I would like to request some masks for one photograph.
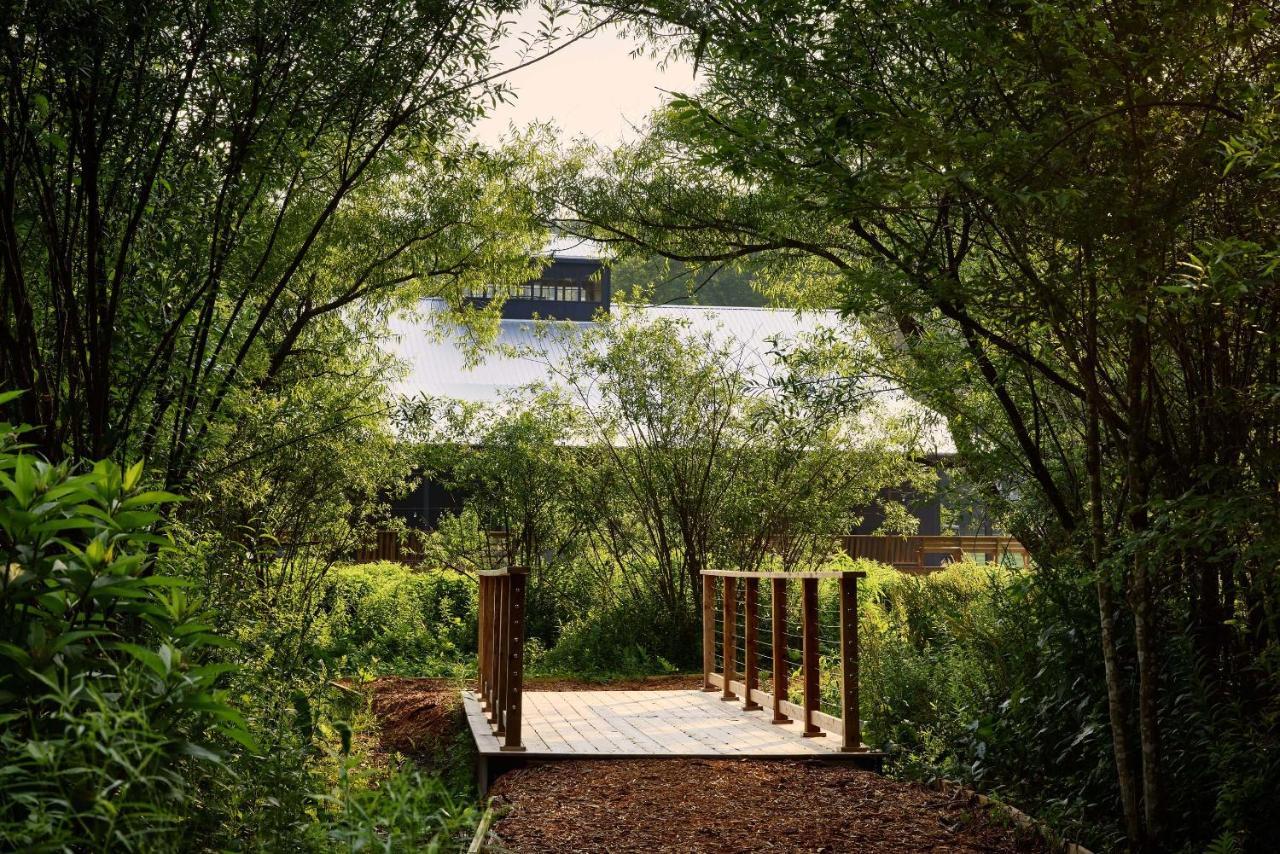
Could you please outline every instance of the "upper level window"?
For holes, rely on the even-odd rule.
[[[553,280],[543,279],[522,284],[508,294],[508,298],[562,302],[600,302],[600,286],[598,282],[587,282],[564,279]],[[497,296],[496,289],[486,288],[479,292],[472,293],[473,298],[492,298]]]

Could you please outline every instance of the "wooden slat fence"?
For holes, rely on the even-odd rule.
[[[356,549],[353,559],[355,563],[396,562],[414,566],[421,561],[421,535],[414,531],[402,536],[396,531],[378,531],[370,542]]]
[[[990,564],[1012,563],[1016,566],[1026,566],[1030,559],[1027,551],[1015,538],[1002,536],[972,536],[962,535],[940,536],[917,536],[847,535],[837,538],[840,548],[851,557],[871,559],[910,573],[925,573],[937,571],[940,567],[929,565],[928,558],[932,555],[942,555],[945,563],[963,560],[966,555],[980,555]]]
[[[744,710],[769,708],[774,723],[801,722],[804,737],[820,737],[830,734],[840,738],[842,752],[864,752],[859,717],[857,595],[857,582],[865,572],[773,572],[703,571],[702,576],[703,661],[703,691],[719,691],[724,701],[742,701]],[[838,700],[829,712],[822,707],[822,659],[838,662],[839,682]],[[823,624],[819,598],[822,580],[834,580],[837,599],[834,623]],[[793,702],[792,684],[799,684],[799,703]],[[759,628],[763,617],[767,630]]]

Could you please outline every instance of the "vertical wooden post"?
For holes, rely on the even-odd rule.
[[[724,680],[721,699],[726,701],[737,699],[730,686],[734,674],[736,654],[736,579],[729,576],[724,577],[722,642],[723,656],[723,676]]]
[[[786,599],[786,579],[774,577],[771,581],[771,616],[772,680],[773,712],[772,722],[780,724],[789,723],[791,719],[781,712],[781,703],[788,700],[788,672],[786,622],[787,618]]]
[[[495,576],[497,582],[498,600],[495,615],[495,620],[498,630],[496,657],[496,683],[495,700],[493,706],[494,713],[495,735],[501,737],[505,736],[505,717],[506,707],[505,702],[508,680],[508,666],[510,652],[509,633],[510,577],[505,575]]]
[[[489,710],[491,722],[497,722],[498,688],[500,667],[499,654],[500,656],[502,631],[501,622],[501,578],[491,576],[489,593],[490,603],[489,623],[490,627],[489,656],[490,665]]]
[[[486,660],[484,665],[486,677],[482,686],[484,705],[487,718],[492,709],[492,695],[494,675],[494,670],[492,661],[494,636],[494,628],[492,619],[494,590],[492,579],[483,577],[486,582],[481,603],[485,627],[486,639],[484,655]]]
[[[487,628],[486,659],[487,682],[485,688],[486,714],[491,724],[497,720],[495,711],[498,671],[496,659],[498,643],[498,628],[496,615],[498,600],[498,578],[489,577],[487,587],[485,603]]]
[[[803,700],[804,718],[802,735],[806,737],[820,737],[826,735],[814,722],[814,713],[819,707],[819,694],[820,688],[818,656],[818,609],[817,604],[818,578],[804,578],[802,582],[802,618],[804,695]]]
[[[500,750],[505,751],[522,751],[526,748],[521,744],[523,655],[525,627],[526,569],[514,566],[507,577],[509,587],[507,647],[508,651],[506,664],[507,678],[504,706],[505,741]]]
[[[757,710],[761,708],[752,698],[752,690],[758,688],[757,637],[759,578],[745,578],[745,586],[744,655],[744,684],[743,711]]]
[[[487,656],[488,627],[486,616],[486,602],[488,586],[488,577],[481,574],[478,578],[477,607],[478,639],[477,644],[477,687],[482,703],[486,698],[488,665]]]
[[[714,660],[715,634],[715,576],[703,574],[702,579],[702,607],[703,683],[702,690],[706,692],[716,691],[709,678],[715,669]]]
[[[841,714],[843,734],[841,752],[859,752],[863,750],[860,735],[858,636],[857,573],[844,573],[840,579],[840,611],[842,690]]]

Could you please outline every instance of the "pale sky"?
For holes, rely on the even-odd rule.
[[[664,69],[658,68],[655,60],[643,54],[633,59],[630,53],[640,44],[608,27],[529,67],[514,72],[507,78],[517,96],[514,102],[498,107],[474,129],[476,137],[484,143],[495,143],[513,124],[520,128],[534,121],[554,121],[566,139],[582,135],[609,147],[633,135],[631,124],[642,124],[647,114],[666,98],[663,91],[692,91],[693,83],[692,67],[686,63],[671,63]],[[535,29],[537,11],[523,14],[512,30],[515,35]],[[519,43],[513,38],[513,53]]]

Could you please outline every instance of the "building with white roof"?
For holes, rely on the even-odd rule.
[[[536,384],[556,386],[563,372],[555,369],[556,360],[568,356],[568,339],[616,312],[634,313],[640,317],[678,319],[692,335],[706,335],[739,353],[743,368],[767,376],[773,363],[775,346],[826,329],[853,335],[852,327],[834,311],[802,311],[762,308],[695,306],[613,306],[609,271],[591,245],[580,241],[556,241],[548,250],[549,261],[541,277],[524,285],[504,302],[495,340],[477,354],[467,343],[463,330],[453,324],[442,300],[426,300],[415,314],[393,318],[387,347],[404,368],[393,393],[406,398],[426,397],[498,405],[508,393]],[[400,513],[430,522],[442,506],[453,502],[429,484],[396,504]],[[917,452],[924,457],[946,456],[954,451],[949,434],[936,424],[922,435]],[[902,414],[921,408],[896,390],[885,389],[879,412]],[[936,501],[930,519],[922,519],[923,527],[936,527]],[[473,299],[482,304],[495,295],[478,293]]]

